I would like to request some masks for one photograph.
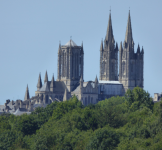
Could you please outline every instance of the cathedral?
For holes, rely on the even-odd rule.
[[[123,41],[123,45],[121,41],[119,51],[118,49],[118,45],[117,43],[115,44],[113,33],[111,17],[111,13],[109,16],[109,19],[107,31],[106,36],[104,42],[104,47],[103,45],[103,41],[101,42],[100,51],[100,80],[113,81],[119,81],[123,86],[123,94],[129,89],[133,90],[132,89],[137,86],[143,88],[143,73],[144,57],[144,53],[143,46],[141,50],[139,44],[136,53],[134,50],[134,42],[132,34],[132,30],[130,12],[129,10],[128,19],[126,33],[124,43]],[[119,76],[118,73],[118,50],[119,52]]]
[[[135,53],[134,46],[134,42],[132,34],[132,30],[130,12],[129,10],[128,19],[125,40],[120,43],[119,49],[117,42],[115,43],[112,26],[111,13],[109,15],[108,25],[106,34],[105,39],[101,41],[100,50],[100,75],[98,81],[97,75],[94,81],[84,81],[84,52],[83,43],[79,47],[72,39],[64,45],[59,44],[58,53],[57,74],[57,78],[55,81],[54,74],[51,80],[48,79],[48,75],[46,70],[44,81],[44,84],[42,84],[41,73],[39,76],[37,85],[37,89],[34,96],[30,99],[28,85],[26,91],[24,101],[20,100],[13,101],[7,100],[4,106],[0,106],[0,110],[13,113],[21,114],[22,110],[29,112],[33,111],[37,107],[46,107],[46,105],[51,103],[54,101],[65,101],[69,99],[75,95],[81,101],[83,105],[95,104],[99,101],[114,96],[123,96],[128,89],[132,89],[137,86],[143,88],[143,76],[144,54],[144,50],[138,45],[137,51]],[[119,55],[117,54],[119,50]]]

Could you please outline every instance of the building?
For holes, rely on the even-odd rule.
[[[109,15],[109,19],[107,31],[106,36],[104,42],[104,47],[103,45],[103,41],[101,41],[100,52],[100,80],[111,81],[119,81],[123,86],[123,91],[122,95],[129,89],[133,90],[132,89],[137,86],[143,88],[144,86],[143,70],[144,62],[144,51],[143,46],[141,50],[139,45],[138,44],[137,52],[134,51],[134,42],[132,32],[131,19],[130,15],[130,11],[129,10],[128,19],[126,33],[124,41],[122,45],[122,41],[120,44],[119,55],[119,78],[118,75],[118,46],[117,42],[115,47],[115,42],[113,34],[112,23],[111,18],[111,14]]]
[[[101,40],[100,53],[100,80],[96,77],[94,81],[90,81],[84,82],[84,54],[83,43],[79,47],[72,39],[64,45],[59,44],[58,53],[58,61],[57,68],[58,66],[57,75],[57,80],[54,79],[54,74],[50,82],[48,79],[48,75],[46,70],[44,81],[44,84],[42,84],[41,74],[39,74],[37,86],[37,90],[34,97],[31,98],[30,99],[28,85],[26,91],[24,101],[20,100],[13,101],[7,100],[5,104],[0,106],[0,112],[7,112],[14,113],[21,114],[33,111],[37,107],[45,107],[54,101],[65,101],[76,95],[83,105],[94,104],[101,100],[115,96],[120,96],[124,95],[127,89],[132,89],[137,86],[143,88],[143,84],[144,80],[143,77],[144,53],[143,46],[141,50],[139,44],[136,53],[134,50],[134,42],[132,34],[132,30],[130,12],[129,10],[128,19],[126,33],[124,42],[120,44],[120,49],[118,50],[118,45],[115,41],[112,26],[111,14],[110,12],[107,30],[104,42],[104,44]],[[118,62],[119,64],[119,76],[118,73]],[[119,63],[118,60],[118,52],[119,50]]]

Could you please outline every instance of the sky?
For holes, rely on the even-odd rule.
[[[161,10],[162,0],[138,0],[134,1],[128,0],[52,0],[30,0],[26,1],[18,0],[1,0],[0,3],[0,104],[4,104],[7,99],[13,100],[20,99],[24,100],[25,92],[28,83],[30,97],[35,96],[36,87],[38,80],[39,73],[41,73],[42,83],[44,80],[46,69],[48,74],[48,79],[51,80],[53,73],[56,80],[57,78],[57,54],[59,46],[59,40],[63,46],[70,40],[70,35],[75,43],[80,46],[83,41],[84,55],[84,81],[95,80],[96,74],[99,78],[99,54],[101,40],[105,38],[109,18],[110,8],[111,6],[111,13],[113,32],[115,41],[119,44],[124,41],[125,37],[129,8],[130,9],[133,37],[135,45],[135,50],[137,50],[137,44],[144,48],[144,89],[149,92],[152,97],[154,93],[158,93],[162,92],[162,68],[162,51],[161,47],[162,39],[162,8]]]

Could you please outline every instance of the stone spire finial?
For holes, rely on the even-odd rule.
[[[140,47],[138,43],[137,53],[140,53]]]
[[[95,83],[96,84],[98,84],[98,79],[96,74]]]
[[[103,39],[101,42],[100,51],[103,51]]]
[[[144,54],[144,50],[142,45],[142,48],[141,53]]]
[[[109,42],[113,42],[114,41],[113,32],[112,25],[111,16],[111,12],[109,15],[109,19],[108,23],[107,32],[106,34],[105,41],[107,41],[107,45]]]
[[[130,10],[129,9],[128,19],[126,32],[125,41],[126,43],[131,45],[133,40],[132,33],[131,20],[130,14]]]
[[[50,91],[53,92],[53,89],[55,85],[54,82],[54,73],[53,75],[50,86]]]
[[[84,54],[83,46],[83,42],[82,40],[81,49],[81,54]]]
[[[83,40],[81,46],[83,49]]]
[[[41,74],[39,74],[39,76],[37,86],[37,90],[39,90],[42,86]]]
[[[59,42],[59,46],[58,53],[61,53],[61,42]]]
[[[121,41],[120,46],[119,52],[120,51],[122,51],[123,50],[122,43]]]
[[[29,93],[28,84],[27,86],[25,96],[24,101],[28,99],[30,99]]]
[[[47,69],[45,75],[44,83],[47,82],[48,82],[48,80]]]
[[[68,93],[66,87],[65,90],[63,100],[64,101],[68,100]]]

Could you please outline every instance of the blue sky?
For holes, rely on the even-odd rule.
[[[99,52],[101,40],[105,38],[108,23],[109,11],[111,5],[111,14],[114,37],[115,41],[119,43],[124,41],[128,16],[129,8],[130,8],[133,36],[136,51],[138,44],[145,49],[144,50],[144,89],[151,94],[162,92],[162,79],[161,75],[162,53],[161,45],[162,41],[162,8],[161,10],[162,0],[141,0],[132,1],[130,0],[53,0],[30,0],[26,1],[18,0],[1,0],[0,3],[0,104],[4,104],[6,99],[14,100],[19,99],[24,99],[27,84],[29,85],[29,95],[34,97],[39,74],[41,72],[42,82],[44,79],[46,69],[50,81],[54,72],[55,80],[57,77],[57,53],[60,40],[62,45],[66,44],[72,35],[72,39],[78,46],[83,42],[85,55],[84,56],[84,81],[94,80],[96,75],[99,77]]]

